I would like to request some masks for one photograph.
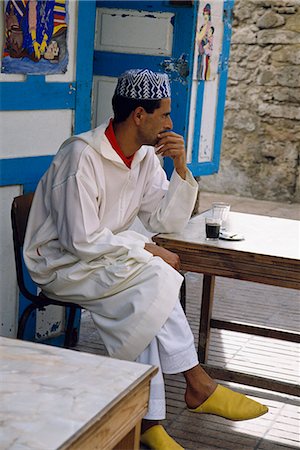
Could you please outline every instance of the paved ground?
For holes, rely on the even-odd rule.
[[[268,405],[269,413],[259,419],[243,422],[231,422],[214,416],[193,414],[187,411],[183,400],[185,387],[183,376],[166,376],[167,396],[167,418],[165,425],[169,433],[187,450],[283,450],[300,448],[300,398],[235,384],[230,386]],[[299,345],[282,341],[216,329],[212,334],[209,356],[209,363],[299,384],[300,366],[300,358]],[[217,277],[213,317],[239,318],[247,321],[292,330],[299,330],[300,318],[299,293],[294,290],[280,288]],[[230,203],[232,211],[253,213],[300,220],[300,205],[261,201],[217,194],[202,193],[200,197],[199,210],[209,209],[212,201],[225,201]],[[200,306],[202,276],[187,272],[187,316],[196,339],[198,331],[198,321]],[[98,335],[90,319],[89,314],[85,312],[83,316],[80,341],[78,345],[79,350],[102,354],[106,353],[99,340]]]
[[[296,204],[259,200],[260,201],[254,199],[229,195],[224,195],[213,193],[202,192],[200,195],[199,207],[199,211],[203,211],[210,208],[212,202],[217,201],[221,201],[228,202],[231,206],[231,211],[265,215],[269,216],[287,218],[289,219],[300,220],[300,204]]]

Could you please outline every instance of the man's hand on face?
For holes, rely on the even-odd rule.
[[[174,253],[155,244],[147,243],[146,243],[144,248],[155,256],[159,256],[160,257],[167,263],[173,267],[174,269],[179,270],[180,268],[180,261],[179,256],[175,253]]]
[[[180,176],[185,179],[187,169],[186,162],[186,156],[184,140],[182,136],[171,131],[167,131],[158,135],[158,141],[155,147],[157,148],[156,153],[158,155],[171,157],[173,160],[175,169]]]

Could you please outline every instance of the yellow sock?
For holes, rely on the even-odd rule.
[[[194,409],[189,410],[193,412],[212,414],[233,420],[246,420],[258,417],[268,412],[268,408],[265,406],[249,398],[242,394],[233,391],[219,384],[216,389],[206,401],[198,407]]]
[[[146,445],[152,450],[184,450],[184,448],[180,446],[177,442],[170,437],[165,430],[161,425],[154,425],[154,426],[145,431],[141,436],[141,442]]]

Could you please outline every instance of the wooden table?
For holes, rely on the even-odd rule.
[[[12,339],[0,338],[0,349],[1,361],[0,370],[1,404],[0,417],[1,421],[0,448],[38,450],[66,449],[91,450],[95,449],[104,450],[138,450],[140,446],[140,423],[147,410],[150,379],[158,370],[152,366],[119,360],[75,351]]]
[[[300,396],[300,388],[296,385],[206,365],[208,351],[210,331],[211,327],[259,335],[296,342],[300,342],[300,334],[283,330],[232,321],[214,320],[212,316],[215,276],[219,276],[261,283],[300,290],[300,263],[299,259],[300,239],[300,221],[255,215],[230,212],[229,217],[229,229],[245,236],[245,241],[205,241],[205,217],[209,212],[204,212],[190,220],[184,231],[179,234],[160,234],[152,237],[156,243],[180,255],[182,270],[200,273],[204,274],[200,320],[198,353],[200,362],[213,377],[225,380],[232,381]]]

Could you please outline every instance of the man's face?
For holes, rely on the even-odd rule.
[[[145,111],[141,125],[138,131],[140,140],[143,145],[150,145],[154,146],[158,141],[158,134],[172,129],[173,125],[170,115],[171,111],[171,99],[165,98],[161,100],[159,109],[155,109],[153,113],[148,113]]]

